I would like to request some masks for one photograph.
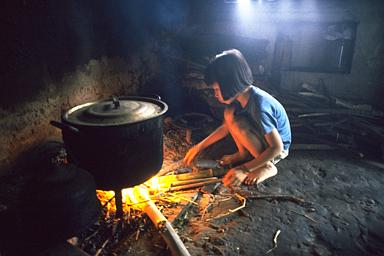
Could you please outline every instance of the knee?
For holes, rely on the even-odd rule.
[[[270,161],[266,164],[265,168],[266,167],[271,173],[276,174],[277,174],[278,171],[276,166]]]

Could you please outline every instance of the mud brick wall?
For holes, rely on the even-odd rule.
[[[84,65],[78,66],[76,70],[65,75],[59,80],[54,80],[48,76],[43,79],[44,83],[39,90],[31,100],[18,101],[15,98],[12,106],[0,108],[0,175],[7,173],[12,172],[16,159],[23,153],[35,145],[49,139],[61,139],[61,132],[49,124],[49,120],[60,120],[61,111],[65,111],[74,106],[87,102],[108,98],[112,95],[131,95],[136,93],[141,86],[142,86],[157,73],[157,69],[156,58],[149,54],[142,53],[129,58],[114,58],[102,57],[98,59],[92,59]]]
[[[168,19],[166,15],[155,15],[163,5],[142,1],[117,1],[113,2],[97,1],[77,1],[73,0],[63,1],[26,0],[22,1],[6,1],[0,11],[1,20],[0,27],[4,35],[0,48],[0,174],[17,171],[13,164],[20,162],[19,157],[39,143],[52,138],[61,139],[60,130],[50,125],[50,120],[59,120],[62,112],[82,103],[109,98],[113,95],[132,95],[140,93],[149,81],[157,77],[161,66],[158,53],[164,46],[160,37],[161,32],[178,23]],[[147,7],[151,3],[152,8]]]

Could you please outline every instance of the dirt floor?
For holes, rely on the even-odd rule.
[[[318,151],[299,151],[291,150],[289,156],[277,164],[279,171],[277,175],[267,180],[259,186],[249,187],[243,186],[235,193],[223,186],[208,185],[203,187],[202,195],[188,213],[184,221],[173,226],[191,255],[372,255],[384,255],[384,201],[381,190],[384,186],[384,168],[367,163],[364,159],[358,159],[334,150]],[[116,238],[119,242],[114,243],[109,239],[111,246],[103,248],[104,240],[95,244],[94,250],[86,250],[74,242],[79,247],[91,255],[117,255],[121,256],[132,255],[170,255],[170,252],[161,236],[150,221],[144,219],[144,227],[134,228],[127,236]],[[202,138],[195,132],[191,142],[185,142],[183,130],[166,129],[164,141],[165,147],[164,163],[169,165],[182,159],[187,149]],[[222,154],[233,153],[234,144],[228,139],[218,143],[204,151],[200,158],[218,160]],[[165,217],[171,222],[189,201],[182,199],[180,203],[158,205]],[[181,198],[190,199],[200,190],[195,189],[176,194]]]
[[[176,229],[191,255],[355,255],[384,255],[383,243],[384,245],[384,201],[381,190],[384,184],[384,170],[373,166],[335,151],[292,151],[288,158],[278,163],[279,174],[258,187],[242,187],[238,194],[247,197],[245,207],[232,213],[229,211],[241,206],[241,198],[230,195],[230,191],[223,187],[219,187],[214,195],[204,194],[187,218],[188,222]],[[144,236],[136,241],[126,241],[122,255],[168,255],[161,244],[160,238],[155,236],[150,239]],[[211,155],[219,153],[220,145],[210,151]]]

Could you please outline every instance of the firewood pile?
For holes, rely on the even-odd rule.
[[[289,116],[293,135],[293,149],[338,149],[361,158],[366,156],[373,157],[380,157],[384,160],[384,113],[374,109],[372,106],[364,104],[353,104],[349,102],[329,95],[326,90],[324,85],[321,80],[317,88],[304,83],[299,93],[289,93],[291,92],[279,93],[275,95],[285,107]]]

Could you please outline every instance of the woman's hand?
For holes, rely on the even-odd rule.
[[[223,184],[226,186],[231,186],[236,187],[240,186],[247,176],[247,173],[244,171],[240,169],[233,168],[231,169],[230,169],[224,177],[223,180]]]
[[[224,166],[232,164],[234,162],[233,159],[233,155],[224,155],[219,161],[220,165]]]
[[[198,144],[189,149],[189,150],[186,154],[183,160],[183,162],[186,166],[190,166],[195,158],[199,154],[200,150],[199,144]]]
[[[242,161],[246,159],[248,155],[246,152],[242,154],[240,152],[236,152],[236,153],[229,155],[225,155],[220,159],[219,163],[223,166],[234,164],[240,161]]]

